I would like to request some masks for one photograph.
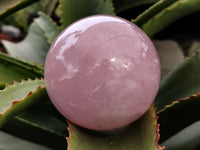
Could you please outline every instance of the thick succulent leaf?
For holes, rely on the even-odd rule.
[[[30,7],[22,9],[7,17],[3,20],[2,19],[2,23],[1,21],[2,25],[10,25],[23,30],[23,31],[27,32],[29,24],[29,22],[27,21],[30,15],[28,9]],[[35,4],[31,5],[32,6]]]
[[[175,21],[185,16],[200,10],[200,1],[198,0],[176,0],[176,2],[175,2],[168,7],[164,9],[156,15],[141,26],[142,30],[148,34],[151,37]]]
[[[53,10],[53,6],[55,9],[55,2],[58,0],[39,0],[39,1],[25,8],[19,10],[13,14],[5,18],[2,22],[2,24],[11,25],[12,25],[21,29],[26,32],[28,32],[28,29],[30,22],[29,20],[32,19],[33,14],[37,14],[37,12],[42,11],[46,13],[50,16],[51,16]]]
[[[158,13],[172,4],[178,0],[161,0],[159,1],[150,7],[150,8],[145,11],[134,20],[133,22],[139,26],[141,26],[147,21],[153,17]]]
[[[187,59],[181,64],[173,71],[164,78],[161,82],[157,96],[155,100],[155,108],[156,106],[158,111],[159,110],[163,109],[166,105],[170,104],[174,101],[193,95],[199,92],[200,90],[200,70],[197,68],[200,68],[200,54],[197,54]]]
[[[0,141],[1,141],[0,145],[0,149],[3,150],[28,150],[26,149],[31,150],[52,150],[52,149],[41,145],[30,142],[19,138],[9,134],[5,133],[1,131],[0,132]]]
[[[42,31],[47,40],[48,43],[51,44],[52,44],[52,43],[60,32],[61,32],[60,28],[57,26],[55,22],[53,22],[53,21],[50,17],[43,13],[39,13],[40,17],[36,19],[35,20],[35,21]]]
[[[170,138],[163,143],[161,144],[166,146],[167,150],[199,150],[200,148],[200,121],[198,121],[185,128],[179,132],[175,135]]]
[[[11,56],[17,57],[21,59],[27,59],[32,62],[36,62],[39,64],[43,64],[45,60],[46,56],[47,53],[50,46],[47,42],[47,40],[44,36],[44,34],[40,27],[35,22],[31,24],[27,37],[22,41],[18,43],[14,43],[9,41],[2,41],[3,44],[6,49]]]
[[[143,5],[147,5],[152,4],[158,1],[159,0],[113,0],[115,8],[116,13],[119,13],[125,11],[129,9]]]
[[[9,85],[4,89],[0,91],[0,127],[2,127],[7,121],[23,111],[34,104],[41,100],[49,98],[48,97],[45,87],[44,80],[40,80],[36,79],[38,80],[33,80],[23,81],[20,83],[14,83],[13,85]]]
[[[60,0],[60,2],[59,11],[61,16],[61,20],[62,28],[64,28],[75,21],[81,18],[92,15],[99,14],[109,14],[114,15],[114,11],[112,2],[110,1],[112,0],[80,0]]]
[[[68,150],[80,150],[78,149],[85,150],[113,150],[111,149],[118,150],[142,150],[140,149],[149,150],[160,150],[164,149],[161,147],[157,144],[159,136],[158,133],[158,125],[156,120],[154,108],[152,106],[140,119],[128,126],[122,129],[109,134],[110,133],[104,134],[97,133],[94,131],[89,131],[81,128],[71,123],[69,123],[69,133],[70,135],[68,139]]]
[[[14,80],[20,82],[22,79],[27,80],[27,78],[35,79],[36,77],[40,78],[43,77],[43,70],[45,70],[41,66],[24,61],[21,60],[16,58],[11,57],[3,53],[0,53],[0,89],[2,89],[5,87],[5,83],[9,84],[13,84],[13,82]]]
[[[0,3],[0,20],[4,19],[5,18],[11,14],[12,14],[17,11],[29,5],[34,4],[32,3],[39,1],[37,0],[1,0]]]
[[[24,112],[17,116],[17,118],[25,121],[31,123],[29,124],[34,124],[38,126],[39,127],[43,128],[43,129],[62,137],[66,137],[66,123],[59,118],[58,116],[59,115],[54,112],[53,113],[52,107],[51,107],[47,104],[46,107],[50,107],[50,108],[45,108],[45,105],[41,103],[38,103],[44,107],[42,108],[47,110],[45,110],[41,110],[42,106],[41,108],[35,108],[35,107]],[[52,109],[50,110],[47,109]]]
[[[54,115],[45,113],[40,111],[36,112],[35,110],[31,110],[30,112],[30,109],[17,116],[5,124],[1,129],[2,130],[6,132],[21,138],[49,147],[56,150],[56,149],[63,150],[61,149],[66,149],[67,145],[66,138],[64,137],[68,136],[66,126],[66,124],[64,123]],[[12,125],[14,124],[15,126]]]
[[[59,0],[44,0],[39,2],[41,3],[43,9],[42,10],[43,12],[49,16],[51,16],[53,11],[54,11],[55,8],[57,3]]]
[[[200,114],[200,94],[197,94],[181,100],[174,102],[170,105],[167,106],[162,110],[158,113],[159,118],[158,121],[160,125],[160,133],[161,137],[160,142],[162,142],[173,136],[183,129],[195,122],[200,120],[200,116],[197,114]],[[189,137],[181,137],[185,139],[185,140],[191,138]]]
[[[161,73],[162,79],[170,72],[174,69],[180,64],[184,61],[184,54],[181,48],[177,42],[171,40],[157,41],[153,41],[153,42],[156,48],[160,59],[161,67]]]

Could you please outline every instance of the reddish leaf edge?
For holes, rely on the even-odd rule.
[[[155,143],[158,149],[159,150],[164,150],[165,148],[165,146],[163,146],[159,145],[160,133],[159,134],[160,128],[159,129],[160,125],[158,122],[159,115],[158,117],[156,114],[156,109],[158,108],[154,107],[155,102],[153,102],[153,105],[152,103],[154,109],[154,113],[156,122],[156,130],[155,128],[156,136]]]
[[[5,111],[0,113],[0,128],[5,125],[6,122],[18,114],[27,109],[36,103],[43,99],[49,98],[48,97],[45,85],[43,86],[39,85],[34,91],[31,91],[27,94],[22,99],[18,100],[13,100],[11,104],[9,106]],[[42,78],[40,79],[36,78],[33,80],[29,78],[27,79],[29,80],[21,80],[22,82],[19,82],[13,81],[13,83],[12,85],[6,84],[6,87],[2,90],[0,90],[1,91],[3,91],[7,89],[7,87],[15,86],[16,83],[21,84],[26,81],[30,81],[45,80]],[[34,100],[30,100],[31,99],[36,96],[37,98],[37,100],[33,101]],[[24,105],[24,107],[23,108],[19,108],[18,105]],[[13,109],[17,110],[14,112],[12,112],[12,108]],[[27,98],[31,98],[29,100],[27,103]],[[6,116],[7,119],[5,119]],[[3,118],[1,118],[2,116]]]
[[[150,108],[152,107],[153,109],[155,120],[156,121],[155,124],[155,131],[156,133],[155,144],[158,149],[159,150],[165,150],[165,146],[163,146],[159,145],[160,133],[159,135],[160,128],[159,130],[160,124],[158,124],[158,120],[159,116],[156,116],[156,107],[154,107],[155,102],[153,102],[152,106]],[[68,120],[66,120],[66,121],[68,125],[67,129],[69,134],[69,137],[66,137],[66,140],[68,144],[68,148],[66,149],[70,150],[70,143],[69,141],[71,137],[72,139],[73,135],[71,131],[73,130],[73,126],[78,126]]]
[[[186,97],[179,100],[174,101],[170,104],[166,105],[164,108],[157,112],[156,111],[156,115],[159,115],[160,113],[165,111],[173,105],[179,103],[181,103],[183,101],[190,100],[188,99],[194,98],[198,96],[200,96],[200,92],[197,92],[199,93]]]
[[[12,109],[12,107],[18,103],[22,102],[24,100],[29,96],[37,92],[39,89],[44,88],[45,87],[40,86],[39,85],[35,91],[31,91],[23,98],[19,100],[14,100],[10,106],[10,107],[6,109],[3,113],[0,113],[0,117],[4,114],[11,109]],[[5,90],[9,87],[11,86],[15,86],[16,82],[17,83],[23,84],[24,81],[34,81],[32,79],[28,78],[28,80],[26,80],[22,79],[21,82],[17,82],[14,80],[12,85],[6,83],[6,85],[4,89],[2,90],[0,90],[0,91],[4,91]],[[35,81],[40,80],[44,80],[42,77],[41,79],[35,78]]]

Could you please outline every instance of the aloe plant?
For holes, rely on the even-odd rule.
[[[1,50],[7,53],[0,52],[0,149],[5,150],[10,149],[21,150],[25,149],[52,150],[101,150],[108,150],[113,149],[118,150],[160,150],[164,149],[169,150],[198,150],[200,147],[199,117],[200,97],[200,74],[199,70],[200,64],[199,43],[199,37],[200,33],[198,29],[200,13],[200,0],[136,0],[134,1],[128,0],[50,0],[2,0],[0,3],[0,27],[11,25],[19,28],[26,36],[19,42],[8,41],[1,39]],[[61,31],[75,21],[84,17],[97,14],[102,14],[117,15],[128,19],[132,18],[132,22],[139,26],[155,43],[161,62],[161,67],[163,74],[158,93],[152,105],[146,113],[140,118],[128,126],[117,130],[104,132],[88,130],[80,127],[66,120],[55,108],[52,104],[46,90],[44,79],[44,64],[47,52],[54,40]],[[11,19],[16,17],[21,18],[26,22],[22,26],[18,19]],[[31,22],[27,23],[33,13],[35,17]],[[170,39],[173,42],[165,42]],[[186,29],[180,30],[181,26]]]

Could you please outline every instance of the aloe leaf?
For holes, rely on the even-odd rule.
[[[159,118],[158,121],[160,125],[160,136],[161,134],[160,142],[162,142],[168,139],[176,134],[188,126],[194,123],[195,122],[200,120],[200,116],[196,114],[200,114],[200,94],[197,94],[181,100],[173,102],[173,103],[167,106],[162,110],[158,113]],[[190,137],[182,137],[182,139],[188,139],[188,141]]]
[[[0,139],[1,143],[0,146],[1,150],[28,150],[26,149],[31,150],[52,150],[52,149],[35,143],[33,143],[29,141],[24,140],[9,134],[5,133],[1,131],[0,132]]]
[[[152,4],[158,1],[159,0],[113,0],[116,12],[116,13],[120,13],[129,9],[137,7],[143,5],[147,5]]]
[[[30,63],[26,61],[23,61],[19,59],[11,57],[3,53],[0,53],[0,85],[1,89],[5,87],[5,83],[9,84],[13,84],[13,82],[14,80],[20,82],[22,79],[27,80],[27,78],[35,79],[36,77],[40,78],[44,76],[43,75],[44,68],[38,65]]]
[[[58,1],[56,0],[41,0],[25,8],[19,10],[13,14],[5,18],[2,22],[2,24],[11,25],[16,27],[22,29],[22,31],[28,32],[28,28],[30,23],[30,19],[32,19],[33,14],[37,14],[40,11],[42,11],[50,15],[51,17],[53,7],[55,7],[55,1]]]
[[[0,127],[1,127],[9,120],[18,114],[34,104],[41,100],[49,98],[48,97],[45,87],[44,80],[40,80],[36,79],[38,80],[33,80],[23,81],[20,83],[16,83],[12,85],[9,85],[4,89],[0,91]]]
[[[40,2],[42,3],[41,4],[43,7],[43,12],[49,16],[51,16],[53,11],[54,11],[55,8],[57,3],[59,0],[44,0]]]
[[[1,0],[0,3],[0,20],[1,20],[12,14],[17,11],[36,2],[39,0]]]
[[[177,66],[183,62],[185,58],[182,50],[178,43],[174,41],[170,40],[161,40],[163,41],[158,40],[154,40],[153,42],[156,48],[160,59],[161,67],[161,73],[162,79],[170,72],[176,68]]]
[[[75,21],[81,18],[92,15],[99,14],[109,14],[114,15],[114,11],[112,2],[111,1],[111,0],[73,0],[60,0],[59,11],[61,16],[61,20],[62,28],[64,28]]]
[[[5,47],[8,52],[11,56],[20,58],[21,59],[27,59],[32,62],[36,62],[39,64],[43,64],[45,60],[46,56],[47,53],[50,46],[47,42],[46,38],[45,38],[43,33],[40,27],[35,23],[35,22],[31,24],[27,37],[22,41],[18,43],[14,43],[9,41],[2,41],[2,43]]]
[[[148,9],[145,11],[134,20],[133,23],[137,24],[139,26],[143,25],[144,23],[153,17],[158,13],[172,4],[178,0],[159,0],[158,2],[153,5]]]
[[[44,145],[53,149],[66,149],[67,145],[66,138],[64,137],[68,136],[66,126],[67,125],[51,114],[49,114],[39,111],[38,112],[28,109],[28,110],[17,116],[6,123],[1,129],[1,130],[13,135],[39,144]],[[15,126],[12,125],[14,124]]]
[[[188,58],[174,70],[163,79],[160,84],[159,90],[157,96],[155,100],[155,107],[157,107],[157,110],[161,110],[162,109],[167,105],[171,104],[172,102],[195,94],[199,92],[200,90],[200,70],[197,68],[200,68],[200,54],[197,54],[193,56],[189,58]]]
[[[167,149],[168,150],[198,150],[200,145],[200,121],[198,121],[180,131],[175,135],[168,139],[164,142],[162,144],[163,146],[164,144]]]
[[[68,150],[79,150],[77,149],[86,150],[112,150],[110,149],[119,150],[139,150],[143,149],[154,150],[162,150],[163,148],[158,145],[158,138],[159,138],[157,121],[155,114],[154,108],[152,106],[140,119],[128,126],[118,131],[115,131],[112,133],[103,134],[97,133],[83,129],[71,123],[69,123],[69,133],[70,135],[68,139]]]
[[[1,129],[2,130],[8,133],[27,140],[55,149],[66,149],[67,146],[66,137],[68,134],[66,126],[67,126],[66,119],[60,114],[49,100],[43,99],[45,100],[43,100],[27,110],[21,113],[14,118],[8,121]],[[15,126],[12,125],[15,124]]]
[[[60,32],[62,31],[60,29],[56,24],[50,17],[45,14],[41,12],[39,13],[40,17],[36,19],[35,20],[35,21],[40,28],[43,32],[45,37],[46,37],[48,43],[51,44],[52,44],[52,43]]]
[[[42,128],[47,131],[52,132],[50,133],[56,134],[61,137],[66,137],[67,133],[66,132],[66,127],[67,123],[66,123],[65,119],[61,120],[58,115],[58,114],[55,113],[52,107],[49,106],[51,105],[43,105],[47,103],[38,103],[44,107],[39,108],[38,107],[34,107],[26,111],[21,113],[21,114],[17,116],[17,118],[30,123],[30,124],[34,124]],[[45,109],[43,110],[41,110],[41,108]],[[46,108],[46,107],[50,107],[51,108]],[[50,109],[52,110],[47,110]]]
[[[29,61],[36,62],[39,64],[44,64],[44,63],[46,56],[46,55],[51,44],[59,33],[60,33],[61,30],[60,29],[53,21],[50,17],[41,12],[40,13],[39,12],[40,16],[39,18],[35,19],[33,24],[31,24],[28,35],[27,36],[24,40],[18,43],[14,43],[9,41],[2,41],[3,44],[7,50],[10,55],[16,57],[16,56],[20,58],[21,59],[28,59]]]
[[[142,30],[148,34],[151,37],[175,21],[185,16],[195,12],[199,10],[200,10],[200,1],[198,0],[178,0],[166,8],[164,9],[156,15],[141,26]]]

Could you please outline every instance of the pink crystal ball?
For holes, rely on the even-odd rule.
[[[148,109],[151,105],[157,93],[160,80],[160,65],[158,56],[155,48],[152,42],[144,32],[132,23],[119,17],[103,15],[95,15],[80,20],[67,27],[55,40],[50,49],[46,58],[45,67],[45,81],[47,91],[52,102],[61,114],[68,120],[82,127],[99,131],[116,129],[127,125],[141,117]]]

